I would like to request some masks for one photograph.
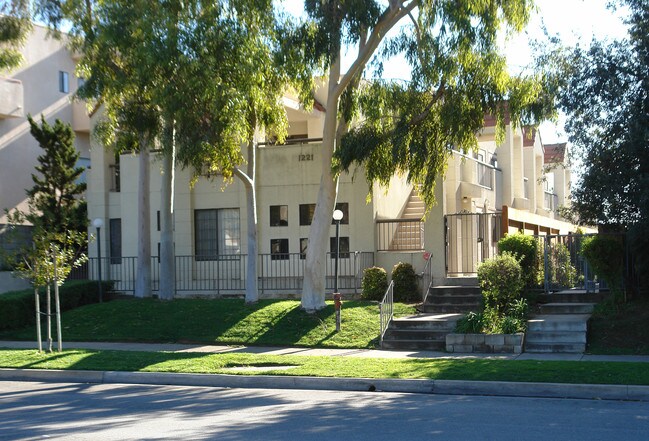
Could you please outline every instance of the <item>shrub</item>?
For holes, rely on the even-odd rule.
[[[408,302],[420,300],[421,298],[417,281],[417,276],[412,265],[408,263],[398,262],[393,268],[391,277],[394,284],[394,300],[401,302]]]
[[[524,285],[521,266],[515,256],[506,252],[493,258],[486,260],[478,266],[478,279],[482,292],[486,308],[494,309],[499,315],[503,315],[506,311],[509,304],[514,300],[519,298]]]
[[[527,286],[532,287],[540,284],[539,275],[540,264],[539,259],[539,250],[543,249],[539,245],[538,240],[533,236],[525,235],[521,233],[507,235],[499,240],[498,245],[498,249],[501,254],[507,252],[513,255],[519,260],[523,273],[524,280]]]
[[[595,273],[605,281],[610,288],[614,289],[620,287],[622,282],[624,263],[624,247],[621,238],[604,235],[597,235],[583,239],[581,246],[581,253],[586,259]]]
[[[467,315],[459,319],[456,324],[455,332],[467,334],[468,333],[473,334],[482,333],[484,328],[483,319],[483,313],[469,312]]]
[[[570,251],[566,245],[559,243],[550,246],[551,259],[549,259],[550,269],[550,279],[553,283],[563,287],[574,287],[577,277],[577,272],[571,261]]]
[[[35,302],[33,289],[7,293],[0,295],[0,330],[6,330],[22,328],[35,323]],[[96,281],[70,281],[61,286],[59,292],[62,312],[92,303],[97,303],[99,299],[98,284]],[[103,282],[104,301],[112,299],[112,282]],[[43,289],[40,296],[41,302],[41,311],[45,311],[45,298]],[[52,312],[54,312],[54,300],[52,291]]]
[[[387,276],[385,269],[378,267],[373,267],[364,269],[361,287],[361,298],[368,300],[374,300],[381,301],[388,287]]]

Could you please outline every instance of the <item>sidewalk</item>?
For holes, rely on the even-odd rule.
[[[481,358],[511,360],[542,360],[565,361],[595,361],[618,362],[649,362],[649,355],[607,355],[544,353],[500,354],[458,353],[451,353],[431,351],[405,351],[362,349],[339,349],[287,347],[201,345],[162,343],[80,342],[68,342],[64,341],[62,346],[66,349],[90,349],[156,352],[160,351],[171,352],[228,353],[245,353],[271,355],[331,356],[346,357],[385,358],[409,358],[472,359]],[[36,349],[36,341],[0,341],[0,348],[23,349]]]
[[[649,386],[584,384],[539,383],[485,381],[336,378],[288,376],[201,374],[96,371],[9,369],[0,369],[0,381],[36,381],[69,383],[170,385],[241,388],[338,390],[343,391],[373,391],[457,395],[474,395],[557,398],[649,401]],[[358,349],[319,349],[288,347],[237,347],[210,345],[128,343],[86,342],[64,342],[64,348],[110,350],[221,353],[252,353],[257,354],[386,358],[472,359],[481,358],[512,360],[614,361],[619,362],[649,362],[649,356],[622,356],[571,354],[457,354],[428,351],[393,351]],[[36,342],[12,341],[0,341],[0,348],[23,349],[36,349]]]

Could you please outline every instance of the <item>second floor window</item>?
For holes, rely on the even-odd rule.
[[[69,93],[69,76],[68,72],[63,71],[59,71],[59,91],[62,93]]]

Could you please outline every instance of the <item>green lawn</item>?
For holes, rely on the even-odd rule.
[[[335,333],[335,316],[332,302],[316,314],[308,314],[301,310],[299,301],[275,300],[262,300],[258,304],[250,306],[238,299],[205,300],[201,299],[185,299],[166,302],[150,299],[126,299],[81,307],[64,313],[62,319],[64,341],[174,342],[197,343],[214,343],[234,345],[270,345],[351,348],[376,348],[379,329],[378,306],[376,302],[350,301],[343,303],[341,333]],[[35,327],[0,333],[0,339],[30,340],[35,338]],[[415,313],[414,307],[395,303],[395,313],[401,315]]]
[[[250,354],[220,354],[73,350],[50,354],[40,353],[34,350],[0,350],[0,368],[101,370],[165,372],[247,374],[368,378],[410,378],[489,381],[550,382],[593,384],[616,384],[649,385],[649,370],[644,363],[602,362],[537,361],[527,360],[447,359],[379,359],[343,357],[286,356]],[[288,366],[295,366],[287,370],[280,369],[268,371],[237,371],[230,368],[252,366]]]

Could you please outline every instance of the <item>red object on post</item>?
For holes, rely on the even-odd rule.
[[[334,305],[336,310],[340,310],[342,303],[342,295],[339,293],[334,293],[333,295]]]

